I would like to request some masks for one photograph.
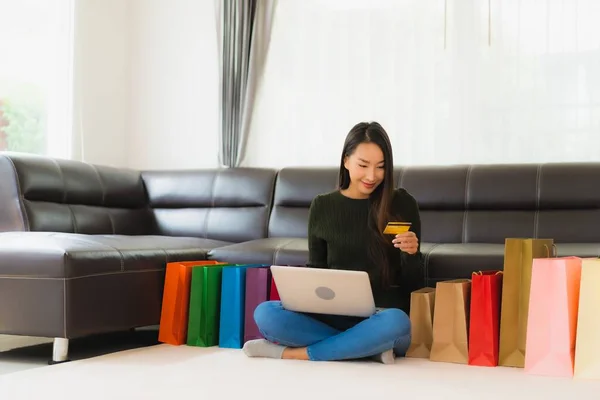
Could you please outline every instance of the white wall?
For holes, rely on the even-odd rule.
[[[600,156],[600,20],[600,2],[591,0],[492,2],[491,47],[488,43],[488,2],[449,0],[445,23],[443,1],[396,0],[279,0],[262,84],[258,90],[244,166],[337,165],[343,140],[350,127],[360,120],[378,120],[391,133],[396,164],[430,164],[599,160]],[[85,161],[143,169],[217,167],[218,161],[218,64],[214,0],[77,0],[75,94],[75,156]]]
[[[214,0],[76,0],[74,68],[74,123],[73,158],[99,164],[140,169],[166,169],[216,167],[218,163],[218,69]]]
[[[216,167],[218,163],[218,97],[219,81],[214,0],[133,0],[131,24],[131,134],[128,144],[127,166],[141,169],[163,169]]]
[[[130,45],[131,5],[129,0],[75,0],[75,40],[74,47],[73,126],[72,157],[77,160],[118,167],[126,166],[129,152],[131,81]]]

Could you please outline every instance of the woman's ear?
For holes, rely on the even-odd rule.
[[[349,157],[347,156],[345,156],[344,159],[344,167],[348,170],[349,170],[348,165],[349,161]]]

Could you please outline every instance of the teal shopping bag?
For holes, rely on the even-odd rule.
[[[244,326],[245,308],[246,286],[246,273],[248,268],[261,267],[268,267],[268,265],[260,264],[250,264],[239,266],[224,268],[222,272],[221,303],[219,334],[219,347],[241,349],[244,342]]]

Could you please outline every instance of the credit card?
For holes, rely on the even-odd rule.
[[[408,231],[411,225],[411,223],[407,222],[388,222],[387,226],[386,227],[383,232],[384,234],[388,234],[395,235],[406,232]]]

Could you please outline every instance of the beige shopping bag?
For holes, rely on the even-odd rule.
[[[529,304],[533,258],[547,258],[552,254],[553,239],[530,239],[508,238],[505,241],[502,296],[500,328],[499,359],[499,365],[523,368],[525,363],[526,338]]]
[[[575,351],[574,374],[574,378],[593,379],[600,379],[600,319],[597,314],[600,307],[600,259],[587,259],[583,258],[582,263],[579,303]]]
[[[433,320],[435,300],[435,288],[427,287],[411,292],[410,307],[411,335],[411,343],[405,357],[422,358],[429,358],[433,339]]]
[[[432,361],[468,364],[468,329],[470,301],[470,295],[471,281],[468,279],[457,279],[448,281],[438,282],[436,286],[436,300],[434,310],[433,335],[433,340],[430,357],[431,362]]]

